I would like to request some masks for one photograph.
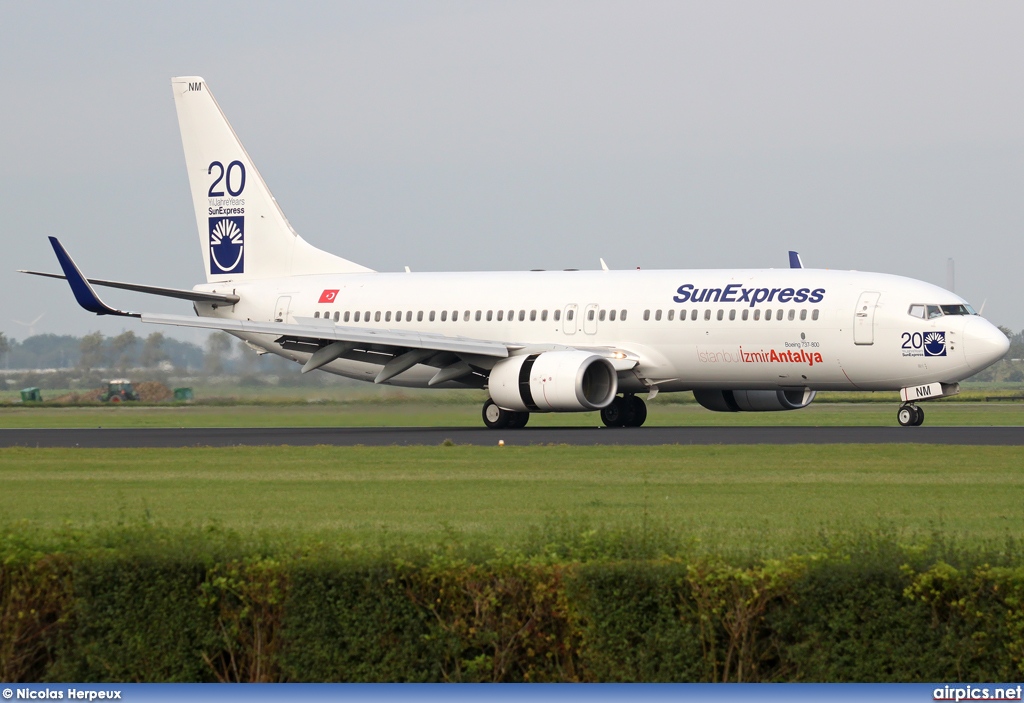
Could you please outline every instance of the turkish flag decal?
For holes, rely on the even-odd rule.
[[[324,290],[321,295],[318,302],[321,303],[334,303],[336,299],[337,295],[339,291],[337,288],[333,290]]]

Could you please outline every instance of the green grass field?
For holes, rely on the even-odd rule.
[[[886,529],[914,540],[935,532],[971,543],[1024,535],[1024,478],[1019,447],[874,446],[633,447],[512,447],[269,448],[108,450],[0,449],[0,524],[47,530],[145,523],[169,527],[219,526],[245,534],[272,533],[347,545],[373,545],[388,541],[426,545],[464,539],[512,549],[538,538],[583,541],[608,533],[656,533],[699,550],[781,553],[836,534]]]
[[[246,405],[135,406],[131,405],[68,407],[18,405],[0,406],[0,428],[55,427],[234,427],[453,426],[481,426],[480,407],[477,403],[433,403],[410,399],[404,402],[367,402]],[[821,426],[832,425],[893,426],[898,403],[815,403],[805,409],[787,412],[749,413],[714,413],[696,405],[656,401],[649,403],[648,426]],[[1024,402],[994,402],[990,403],[938,401],[924,404],[927,425],[950,426],[979,425],[1024,426]],[[599,426],[601,422],[598,413],[533,414],[530,426]]]

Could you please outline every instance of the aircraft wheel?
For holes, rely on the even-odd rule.
[[[530,412],[513,412],[507,428],[512,429],[520,429],[526,426],[530,418]]]
[[[608,428],[620,427],[625,426],[626,406],[625,399],[621,397],[615,397],[610,404],[600,411],[602,421]]]
[[[639,427],[643,425],[647,418],[648,411],[645,402],[640,398],[636,396],[631,396],[630,401],[631,411],[629,421],[626,426],[633,427]]]
[[[912,426],[921,426],[924,421],[924,409],[918,406],[914,406],[915,412],[915,418]]]
[[[483,420],[486,426],[491,429],[505,429],[509,427],[515,413],[500,408],[494,404],[493,400],[488,399],[483,406],[482,413]]]
[[[915,426],[915,421],[917,420],[919,411],[914,405],[906,404],[900,407],[898,411],[897,418],[900,425],[906,427],[911,426]],[[923,412],[921,412],[921,418],[923,422]]]

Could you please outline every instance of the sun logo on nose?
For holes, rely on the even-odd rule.
[[[945,332],[929,332],[924,337],[923,343],[925,356],[946,356]]]

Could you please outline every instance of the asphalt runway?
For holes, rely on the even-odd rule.
[[[604,428],[526,428],[518,430],[490,430],[481,427],[433,428],[378,427],[364,428],[158,428],[0,429],[0,447],[42,447],[127,448],[263,446],[289,445],[378,446],[438,445],[448,440],[461,445],[493,446],[502,439],[506,446],[564,444],[580,446],[597,445],[645,446],[658,445],[861,444],[921,443],[928,444],[1024,446],[1024,427],[924,427],[908,428],[893,427],[686,427]]]

